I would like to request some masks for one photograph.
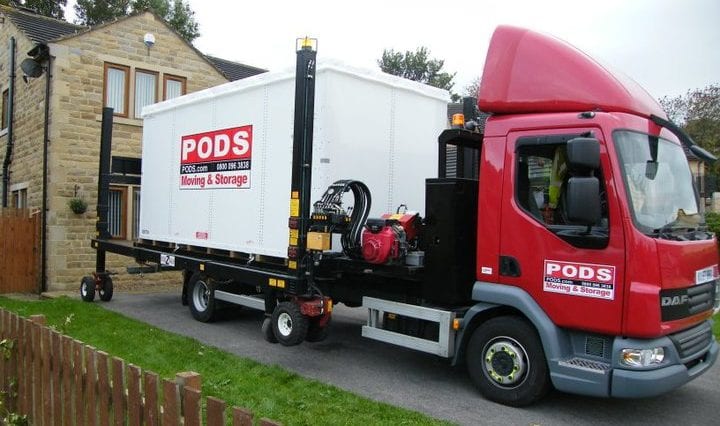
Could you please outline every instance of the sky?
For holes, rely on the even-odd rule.
[[[514,25],[550,34],[566,41],[638,82],[654,97],[682,95],[689,90],[720,83],[720,0],[606,0],[595,2],[562,0],[436,1],[419,0],[305,1],[279,0],[251,1],[214,0],[188,0],[200,26],[201,36],[193,43],[203,53],[271,70],[281,70],[295,66],[295,40],[306,35],[318,39],[318,58],[331,58],[356,66],[375,69],[384,49],[413,50],[421,46],[429,47],[431,57],[445,60],[445,71],[456,73],[454,91],[463,94],[466,86],[482,74],[486,51],[494,28],[502,24]],[[68,13],[74,1],[68,0]]]

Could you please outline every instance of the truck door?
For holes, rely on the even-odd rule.
[[[620,212],[615,191],[607,149],[600,129],[574,129],[565,131],[553,129],[552,133],[524,132],[511,133],[507,141],[504,164],[504,182],[502,202],[499,277],[500,283],[522,287],[533,297],[557,325],[572,328],[581,328],[601,333],[616,334],[621,330],[624,268],[624,241]],[[580,136],[597,138],[600,142],[600,169],[592,172],[600,180],[601,218],[587,235],[587,226],[574,224],[568,220],[565,203],[567,181],[574,172],[567,164],[566,149],[569,140]]]

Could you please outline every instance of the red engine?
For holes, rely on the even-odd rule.
[[[386,214],[380,219],[370,219],[366,222],[365,231],[362,236],[362,251],[363,257],[368,263],[379,264],[396,263],[403,262],[408,249],[408,242],[414,239],[417,233],[416,224],[417,214]]]

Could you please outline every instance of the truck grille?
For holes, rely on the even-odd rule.
[[[668,336],[674,344],[683,363],[687,362],[703,354],[712,341],[712,330],[708,322],[706,321],[694,327]]]
[[[669,321],[684,318],[712,309],[715,297],[716,285],[715,281],[711,281],[703,284],[679,289],[664,290],[660,292],[661,316],[663,321]]]

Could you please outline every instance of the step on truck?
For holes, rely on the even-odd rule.
[[[96,272],[81,281],[82,298],[112,298],[112,280],[105,266],[106,252],[119,253],[164,269],[183,270],[182,300],[198,321],[212,321],[221,307],[233,304],[266,312],[261,331],[267,341],[287,346],[325,339],[336,303],[368,310],[365,337],[447,358],[451,364],[464,364],[483,397],[516,407],[536,402],[551,388],[583,395],[626,398],[654,396],[675,389],[709,370],[719,355],[710,320],[720,301],[717,241],[704,222],[683,147],[707,161],[716,160],[667,119],[659,104],[633,81],[612,72],[564,42],[523,29],[502,26],[495,31],[489,47],[477,101],[465,101],[465,115],[447,126],[447,92],[394,77],[316,60],[315,40],[298,40],[296,71],[263,74],[148,107],[144,110],[141,215],[137,239],[129,243],[112,239],[108,229],[108,185],[115,177],[110,169],[112,110],[104,110],[99,187]],[[490,114],[479,120],[477,110]]]

